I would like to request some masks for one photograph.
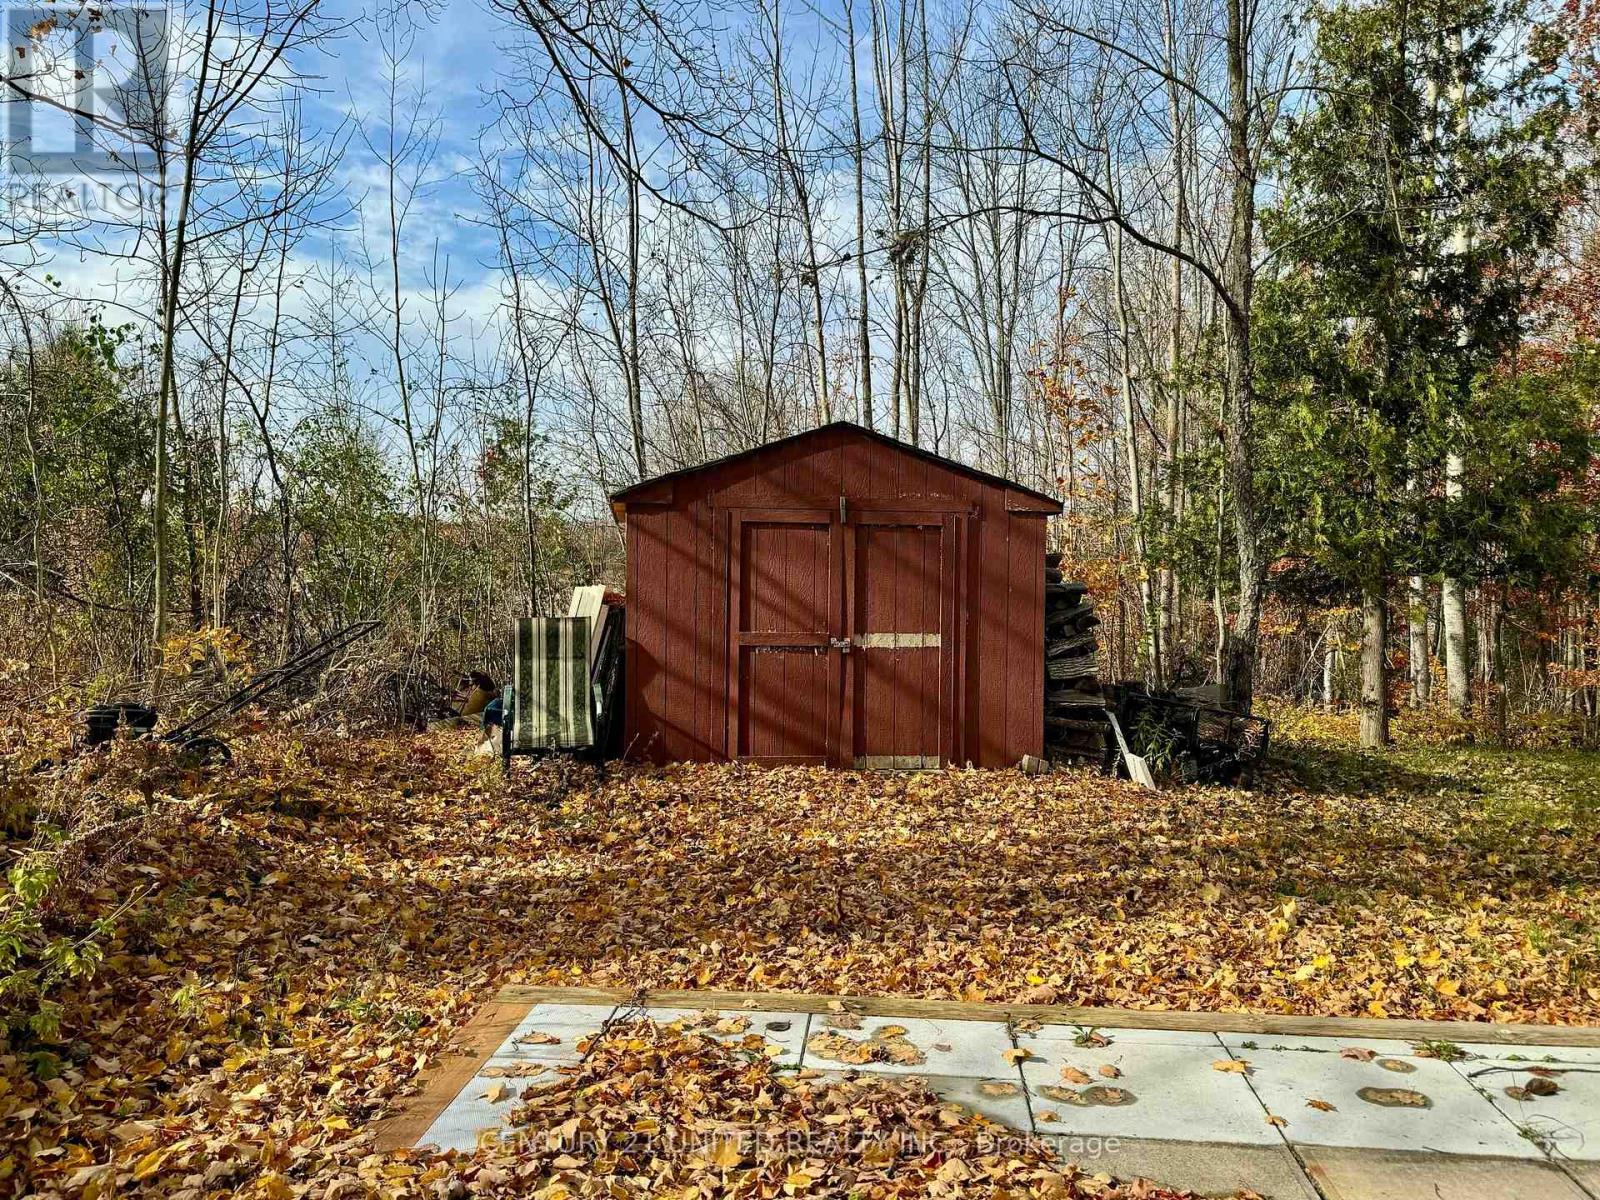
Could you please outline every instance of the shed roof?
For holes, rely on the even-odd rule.
[[[844,431],[884,445],[993,486],[998,486],[1034,502],[1026,506],[1028,510],[1051,514],[1060,513],[1063,507],[1059,500],[1043,492],[896,439],[851,421],[838,420],[805,431],[697,465],[666,473],[616,491],[609,497],[614,513],[619,520],[630,504],[670,501],[672,482],[715,470],[778,448],[794,445],[830,432]]]

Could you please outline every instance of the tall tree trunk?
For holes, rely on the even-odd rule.
[[[1413,706],[1426,706],[1431,698],[1431,663],[1429,650],[1428,625],[1429,604],[1426,583],[1422,576],[1414,575],[1409,578],[1408,593],[1408,634]]]
[[[1471,703],[1466,598],[1465,583],[1459,578],[1446,576],[1441,583],[1441,609],[1444,628],[1447,699],[1450,706],[1456,713],[1464,717],[1470,715]]]
[[[1164,391],[1166,404],[1166,451],[1162,465],[1164,472],[1166,519],[1176,525],[1180,519],[1177,465],[1182,443],[1183,399],[1180,383],[1184,313],[1184,273],[1182,260],[1175,254],[1169,256],[1169,299],[1167,359]],[[1171,0],[1163,4],[1164,34],[1168,79],[1168,118],[1171,129],[1173,187],[1171,241],[1175,249],[1183,250],[1187,221],[1187,205],[1185,163],[1185,131],[1178,59],[1175,16]],[[1177,641],[1181,586],[1176,564],[1171,562],[1160,571],[1158,637],[1167,659],[1174,659]]]
[[[1323,645],[1322,680],[1322,705],[1324,712],[1331,713],[1335,707],[1335,693],[1339,650],[1338,639],[1339,632],[1337,622],[1330,619],[1326,629]]]
[[[183,171],[175,225],[165,264],[160,355],[152,510],[154,563],[152,633],[156,669],[151,689],[154,700],[161,696],[162,646],[166,638],[168,618],[167,593],[167,510],[168,466],[167,433],[169,405],[176,403],[175,354],[176,326],[200,138],[200,130],[209,81],[210,57],[219,22],[214,8],[208,12],[206,29],[201,49],[201,67],[195,87],[182,158]]]
[[[1144,497],[1137,415],[1130,358],[1131,342],[1123,268],[1123,231],[1119,225],[1109,228],[1113,283],[1118,320],[1124,436],[1130,499],[1135,563],[1141,611],[1141,635],[1139,641],[1139,661],[1148,683],[1155,688],[1163,687],[1163,678],[1156,597],[1153,591],[1146,535]]]
[[[1238,587],[1235,619],[1228,646],[1225,697],[1234,708],[1248,713],[1252,705],[1265,564],[1262,558],[1254,482],[1252,325],[1253,251],[1256,175],[1251,140],[1252,116],[1244,0],[1227,0],[1228,137],[1231,172],[1230,229],[1224,266],[1227,297],[1226,375],[1232,408],[1231,419],[1224,423],[1224,455],[1234,507]]]
[[[859,402],[860,421],[867,428],[874,428],[871,345],[870,338],[868,276],[867,272],[864,179],[865,147],[863,141],[852,0],[846,0],[845,9],[848,66],[851,95],[851,109],[853,141],[856,236],[856,261],[859,304],[858,310]]]
[[[1370,582],[1363,587],[1362,608],[1360,745],[1367,749],[1381,749],[1389,743],[1387,701],[1387,675],[1386,652],[1388,617],[1387,603],[1381,582]]]
[[[1471,704],[1465,582],[1458,577],[1446,574],[1441,586],[1441,607],[1445,628],[1447,699],[1454,710],[1463,717],[1470,715]],[[1462,495],[1465,464],[1459,449],[1453,445],[1445,457],[1445,493],[1447,501],[1457,501]],[[1466,121],[1464,84],[1453,80],[1448,87],[1452,122],[1459,131]],[[1452,255],[1465,256],[1470,245],[1470,232],[1464,221],[1456,221],[1450,241]],[[1455,60],[1461,56],[1462,42],[1459,30],[1453,30],[1447,39],[1450,56]],[[1457,400],[1463,403],[1470,388],[1470,380],[1462,378],[1456,390]],[[1457,336],[1457,345],[1465,348],[1469,339],[1464,323]],[[1459,420],[1453,413],[1450,418],[1452,438],[1459,436]]]

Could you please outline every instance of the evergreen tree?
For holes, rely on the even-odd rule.
[[[1265,234],[1280,271],[1262,292],[1264,373],[1285,541],[1362,598],[1362,743],[1374,747],[1387,741],[1385,651],[1388,583],[1399,572],[1470,571],[1460,511],[1473,508],[1465,457],[1481,426],[1505,415],[1481,385],[1518,339],[1525,263],[1554,236],[1561,198],[1573,182],[1557,139],[1566,104],[1543,62],[1507,49],[1527,45],[1528,15],[1523,0],[1379,0],[1326,6],[1315,13],[1314,105],[1288,123],[1278,153],[1281,196],[1264,214]]]

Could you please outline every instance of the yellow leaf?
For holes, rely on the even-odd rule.
[[[1225,1073],[1245,1074],[1249,1073],[1250,1065],[1247,1060],[1231,1059],[1216,1060],[1211,1064],[1214,1070]]]
[[[169,1152],[169,1148],[163,1147],[152,1151],[141,1157],[135,1165],[133,1176],[136,1181],[142,1181],[151,1178],[160,1170]]]
[[[1444,996],[1455,997],[1460,991],[1460,981],[1453,979],[1440,979],[1433,984],[1435,991]]]

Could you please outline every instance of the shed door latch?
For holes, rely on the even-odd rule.
[[[840,524],[847,524],[847,500],[844,495],[840,495],[839,500],[839,518]]]
[[[828,644],[830,648],[840,650],[846,654],[850,653],[852,646],[852,640],[848,637],[841,638],[830,638]]]

